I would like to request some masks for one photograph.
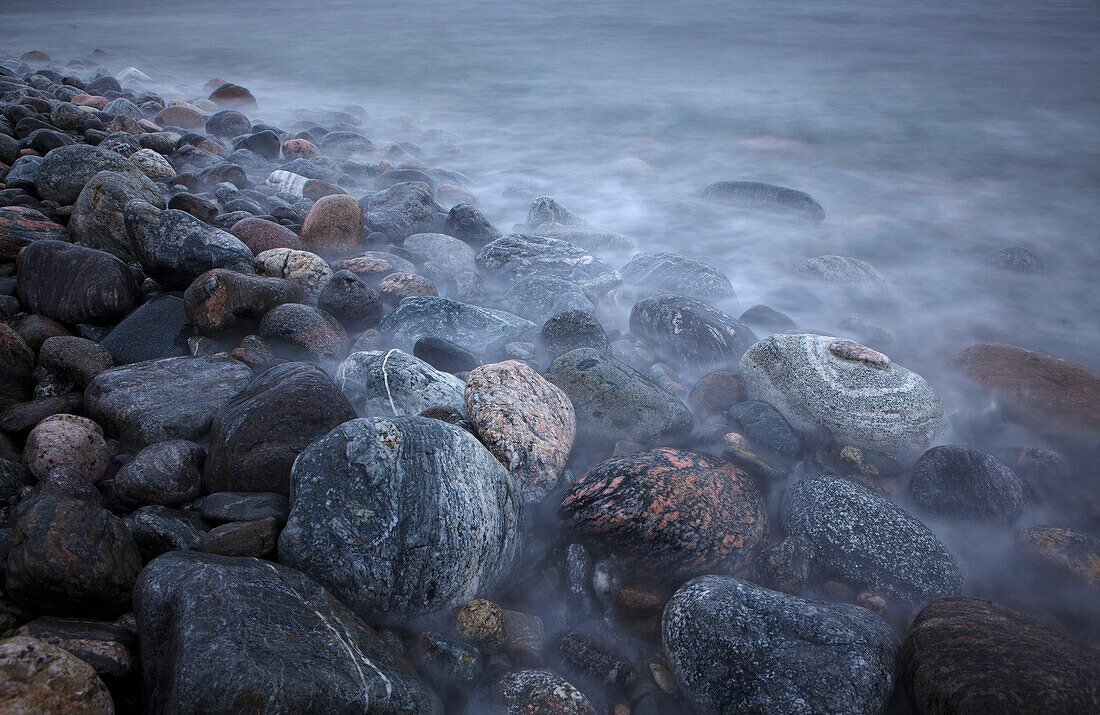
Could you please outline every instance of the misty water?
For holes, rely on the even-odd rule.
[[[424,146],[433,165],[463,173],[478,207],[505,233],[526,220],[531,197],[551,195],[592,226],[629,237],[636,249],[602,256],[616,268],[638,251],[669,250],[710,263],[730,277],[738,299],[714,305],[734,316],[761,302],[788,314],[802,329],[866,339],[841,324],[858,317],[892,331],[891,359],[922,374],[944,399],[949,426],[938,442],[970,444],[995,453],[1013,444],[1062,449],[1074,488],[1095,494],[1096,445],[1030,433],[969,392],[948,365],[951,355],[976,342],[1004,342],[1100,369],[1100,11],[1095,2],[758,2],[442,1],[403,3],[348,0],[225,2],[0,2],[0,47],[14,54],[41,49],[62,62],[103,49],[112,72],[132,64],[152,78],[148,86],[174,99],[204,98],[203,84],[214,76],[249,87],[260,103],[250,118],[284,126],[319,110],[359,105],[367,111],[362,130],[373,142],[408,141]],[[1042,590],[1042,583],[1003,570],[1010,561],[1012,531],[928,521],[958,554],[970,578],[968,592],[1003,600],[1044,618],[1045,602],[1097,639],[1098,608]],[[762,181],[806,191],[824,207],[825,221],[814,223],[739,210],[703,199],[703,188],[721,179]],[[799,276],[796,267],[807,258],[832,254],[861,258],[878,268],[894,286],[886,296],[830,291]],[[1053,501],[1034,510],[1015,526],[1056,522],[1096,534],[1096,508]],[[1038,258],[1042,271],[1024,275],[994,268],[989,256],[1007,247],[1026,247]],[[630,304],[606,326],[626,331]]]

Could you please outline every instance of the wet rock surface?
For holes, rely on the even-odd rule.
[[[973,448],[958,446],[938,446],[924,453],[913,467],[913,474],[908,486],[908,493],[918,505],[936,513],[1006,524],[1010,524],[1020,516],[1027,504],[1030,489],[1009,467],[995,457]]]
[[[14,636],[0,641],[0,669],[4,674],[3,683],[0,687],[0,707],[9,712],[78,712],[107,715],[115,712],[110,693],[91,666],[61,647],[28,636]]]
[[[446,407],[465,415],[464,393],[467,385],[453,375],[438,370],[422,360],[397,349],[383,352],[377,351],[352,353],[338,368],[336,379],[343,393],[360,416],[416,416],[431,408]]]
[[[658,353],[677,364],[696,367],[722,367],[734,365],[757,339],[750,328],[722,312],[698,300],[685,296],[665,295],[645,299],[635,304],[630,315],[630,332],[649,340]]]
[[[51,240],[41,240],[33,243],[19,254],[18,265],[19,276],[17,292],[20,301],[29,311],[41,314],[67,324],[112,322],[123,317],[135,308],[139,300],[138,282],[130,269],[113,255],[100,251]]]
[[[533,340],[538,330],[533,323],[503,311],[474,306],[442,297],[430,296],[419,296],[406,299],[384,318],[379,328],[381,332],[389,335],[393,342],[404,349],[410,348],[419,338],[432,337],[445,339],[471,351],[488,353],[502,348],[508,342]]]

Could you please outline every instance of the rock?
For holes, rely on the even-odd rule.
[[[34,353],[20,334],[4,323],[0,323],[0,406],[21,403],[29,397],[32,385],[32,376],[35,365]]]
[[[389,335],[394,344],[407,350],[419,339],[426,336],[446,339],[468,350],[486,354],[499,353],[507,343],[519,341],[532,342],[537,334],[537,327],[532,323],[507,312],[474,306],[438,296],[420,296],[406,299],[382,320],[379,329],[384,334]]]
[[[477,265],[488,275],[493,275],[505,280],[513,280],[532,275],[550,276],[569,281],[583,288],[599,291],[605,291],[621,283],[620,275],[597,257],[576,245],[556,239],[518,234],[512,234],[495,240],[483,247],[476,256]]]
[[[443,224],[445,217],[444,211],[435,201],[428,185],[418,182],[403,182],[373,194],[366,200],[365,207],[366,212],[365,225],[369,233],[378,232],[395,241],[417,233],[431,233]]]
[[[16,434],[26,434],[42,420],[56,414],[74,414],[80,412],[83,402],[83,397],[81,393],[67,393],[63,395],[47,397],[29,402],[14,404],[0,411],[0,431]]]
[[[503,584],[521,547],[522,501],[506,470],[472,435],[457,427],[435,420],[417,417],[358,419],[345,423],[311,445],[297,458],[292,473],[292,512],[279,541],[279,561],[300,569],[325,583],[354,610],[379,621],[399,623],[413,617],[455,607]],[[337,501],[332,498],[335,489],[342,495]]]
[[[171,164],[161,155],[151,149],[142,149],[131,154],[129,158],[145,176],[154,181],[167,182],[177,174]]]
[[[110,693],[90,665],[66,650],[38,639],[24,636],[15,636],[0,641],[0,670],[4,675],[0,685],[0,709],[10,713],[86,713],[90,715],[112,715],[115,711]]]
[[[289,359],[313,361],[329,361],[342,359],[348,352],[348,337],[342,325],[332,316],[322,310],[298,303],[284,303],[268,311],[260,321],[259,334],[271,347],[276,354],[281,354]]]
[[[368,286],[377,287],[384,278],[395,273],[415,273],[415,267],[412,263],[394,254],[377,251],[365,251],[353,257],[340,259],[332,263],[333,270],[348,270],[364,281]]]
[[[465,383],[453,375],[437,370],[427,363],[400,350],[395,349],[386,352],[378,351],[353,353],[337,368],[336,379],[357,413],[362,416],[415,416],[432,407],[449,407],[465,416]]]
[[[471,712],[480,712],[495,715],[519,715],[523,713],[544,713],[558,715],[596,715],[597,711],[581,691],[567,681],[547,670],[519,670],[506,673],[493,683],[483,695],[473,701]]]
[[[582,224],[583,222],[578,216],[556,200],[549,196],[542,196],[533,200],[528,212],[527,225],[531,227],[537,227],[545,223],[568,225]]]
[[[194,108],[189,106],[169,106],[159,111],[152,120],[160,127],[176,127],[187,130],[198,130],[206,128],[203,116]]]
[[[451,236],[437,233],[423,233],[410,236],[405,239],[402,246],[415,262],[419,264],[433,262],[441,266],[445,274],[453,276],[466,272],[477,272],[474,250],[464,242]]]
[[[135,590],[134,608],[141,645],[148,708],[161,712],[194,712],[198,711],[287,713],[308,712],[434,712],[440,707],[430,692],[368,626],[312,579],[285,566],[253,559],[177,551],[158,558],[144,570]]]
[[[43,315],[31,314],[24,314],[11,321],[11,325],[23,338],[29,347],[34,351],[39,350],[43,342],[50,337],[73,334],[65,326]],[[0,332],[4,331],[0,327]]]
[[[382,300],[380,295],[355,274],[346,270],[340,270],[333,274],[318,296],[318,307],[332,315],[345,325],[354,329],[376,326],[381,319],[382,307]]]
[[[208,553],[239,557],[248,556],[260,558],[271,554],[275,549],[279,532],[279,525],[275,518],[268,517],[261,520],[229,523],[215,527],[205,534],[199,545],[199,550]]]
[[[1024,246],[1012,246],[1003,248],[987,257],[985,263],[990,267],[1002,271],[1024,275],[1033,275],[1042,273],[1044,269],[1042,263],[1036,255]]]
[[[191,513],[154,505],[139,508],[125,518],[125,523],[146,562],[170,551],[190,550],[197,549],[207,529],[200,518]]]
[[[1017,534],[1017,547],[1024,557],[1052,574],[1076,582],[1094,590],[1100,590],[1100,538],[1070,529],[1047,526],[1035,526],[1023,530]]]
[[[355,410],[329,377],[315,366],[305,363],[284,363],[273,367],[254,379],[245,390],[229,400],[215,414],[211,428],[209,453],[204,470],[206,490],[211,492],[232,491],[289,493],[291,467],[298,454],[317,438],[356,416]]]
[[[879,271],[866,261],[845,256],[826,255],[804,260],[798,267],[798,273],[808,278],[826,283],[869,290],[876,293],[887,294],[892,291],[892,285]]]
[[[322,259],[313,253],[285,248],[276,248],[264,251],[255,257],[256,271],[261,275],[289,280],[301,288],[303,299],[307,301],[316,301],[318,296],[333,274],[333,269]]]
[[[767,335],[782,332],[797,330],[797,325],[790,317],[768,306],[759,304],[751,307],[742,313],[738,320],[743,323],[762,331]]]
[[[99,373],[114,366],[110,351],[91,340],[74,336],[55,336],[44,341],[40,349],[39,358],[39,365],[63,379],[84,387]]]
[[[205,127],[206,133],[224,139],[231,139],[252,131],[252,124],[246,116],[234,109],[224,109],[219,112],[215,112],[207,118]]]
[[[745,209],[761,209],[767,211],[815,221],[824,220],[824,210],[809,194],[793,189],[754,181],[720,181],[710,185],[704,190],[703,197]]]
[[[1100,391],[1100,373],[1062,359],[1004,344],[986,343],[967,348],[954,356],[953,365],[960,372],[993,394],[1012,415],[1036,429],[1048,431],[1054,426],[1079,430],[1100,431],[1100,405],[1096,398]]]
[[[216,411],[231,398],[243,390],[252,379],[252,371],[245,365],[226,356],[168,358],[115,368],[102,373],[94,379],[85,392],[85,408],[91,416],[122,441],[140,446],[171,439],[197,440],[206,432]]]
[[[602,552],[615,556],[621,565],[635,575],[660,581],[670,581],[707,572],[739,573],[751,565],[767,533],[767,515],[758,489],[743,472],[717,459],[694,452],[667,447],[606,460],[594,466],[567,490],[558,512],[567,530]]]
[[[280,143],[278,134],[271,130],[262,130],[240,138],[233,144],[233,155],[243,150],[252,154],[257,169],[266,169],[269,162],[277,160],[280,149]],[[235,160],[231,154],[230,161]]]
[[[290,507],[288,499],[285,495],[273,493],[215,492],[195,502],[195,506],[207,521],[219,523],[254,521],[271,518],[281,525],[285,524],[289,515]]]
[[[413,273],[392,273],[378,282],[377,290],[384,306],[390,307],[398,305],[404,298],[423,296],[438,296],[438,292],[432,282],[428,279]]]
[[[885,711],[892,690],[899,645],[891,627],[878,615],[855,605],[806,600],[733,578],[709,575],[697,577],[680,588],[666,606],[662,627],[662,638],[670,666],[683,692],[700,712],[862,713],[872,715]]]
[[[99,426],[86,418],[68,414],[61,414],[47,417],[31,430],[23,450],[23,462],[36,480],[42,481],[52,474],[64,474],[82,478],[91,483],[100,481],[105,473],[111,456]]]
[[[109,252],[127,262],[136,261],[129,236],[126,231],[123,214],[126,204],[132,200],[141,200],[164,210],[166,204],[155,184],[146,176],[138,172],[103,171],[93,176],[79,193],[69,225],[69,230],[72,240],[82,242],[93,248]]]
[[[554,316],[545,322],[540,333],[540,343],[550,361],[577,348],[592,348],[607,357],[611,357],[611,345],[603,326],[591,313],[579,310],[572,310]]]
[[[305,139],[298,138],[286,140],[282,142],[281,147],[282,154],[285,159],[309,159],[321,156],[321,151],[316,145]]]
[[[62,146],[48,152],[41,163],[35,181],[35,188],[40,198],[56,202],[62,205],[73,204],[84,187],[95,175],[102,171],[109,171],[134,174],[139,173],[132,161],[118,153],[85,144],[76,144],[68,146]]]
[[[146,273],[167,288],[184,289],[201,274],[213,268],[225,268],[245,273],[254,273],[252,251],[232,235],[202,222],[185,212],[171,209],[162,211],[144,201],[133,201],[126,205],[124,213],[127,232],[131,238],[134,252]]]
[[[908,486],[908,493],[916,504],[938,514],[1005,524],[1011,524],[1021,515],[1026,505],[1028,489],[1022,480],[1006,465],[994,456],[971,447],[944,445],[934,447],[923,454],[913,467],[913,474]]]
[[[17,292],[20,302],[28,312],[42,314],[68,325],[83,323],[101,324],[114,322],[131,312],[140,299],[140,291],[134,274],[124,263],[109,253],[51,240],[41,240],[27,247],[19,255]]]
[[[692,426],[692,417],[686,406],[676,397],[658,387],[646,377],[616,359],[607,357],[590,348],[581,348],[562,355],[553,361],[547,373],[548,378],[564,391],[572,403],[576,414],[578,443],[608,449],[618,440],[629,440],[645,445],[666,444],[690,434]]]
[[[776,454],[792,457],[798,457],[802,451],[799,436],[783,416],[771,405],[765,402],[749,400],[736,403],[729,411],[729,416],[745,435],[761,446]]]
[[[116,682],[133,674],[138,668],[136,637],[131,631],[114,623],[83,619],[65,619],[46,616],[37,618],[16,630],[13,635],[35,638],[65,650],[91,666],[99,676]]]
[[[903,451],[923,449],[944,429],[945,417],[939,397],[919,375],[891,362],[886,356],[854,343],[836,338],[811,334],[777,334],[756,343],[742,357],[738,368],[750,397],[770,403],[797,429],[807,432],[819,427],[827,428],[837,442],[870,449]]]
[[[364,223],[364,210],[358,201],[348,195],[334,195],[321,198],[310,209],[305,218],[302,229],[300,239],[307,249],[322,255],[346,255],[354,252],[358,246],[362,235]]]
[[[6,590],[14,601],[33,611],[62,615],[100,617],[118,615],[130,609],[131,589],[141,567],[141,555],[124,523],[89,497],[72,496],[47,483],[19,503],[14,515],[11,545],[7,563]]]
[[[415,342],[413,353],[415,357],[426,362],[438,370],[455,374],[472,370],[483,363],[481,357],[477,354],[442,338],[424,337]]]
[[[469,375],[465,390],[466,413],[486,446],[509,470],[525,501],[529,503],[541,501],[555,488],[570,452],[576,428],[573,407],[565,393],[524,363],[511,360],[475,368]]]
[[[635,250],[634,242],[621,234],[602,231],[582,226],[545,223],[540,225],[535,229],[538,235],[567,241],[589,251],[609,251],[626,252]]]
[[[248,89],[242,86],[230,83],[224,83],[212,91],[208,99],[220,106],[252,107],[256,107],[257,103],[255,98]]]
[[[632,333],[645,339],[653,344],[658,354],[680,365],[704,367],[733,365],[757,339],[751,329],[728,315],[694,298],[675,295],[662,295],[644,299],[635,304],[630,314],[630,328]]]
[[[491,225],[478,209],[468,204],[460,203],[452,208],[447,215],[444,229],[446,234],[455,237],[471,246],[479,248],[492,241],[502,236],[501,232]]]
[[[995,712],[999,713],[1070,712],[1094,712],[1100,709],[1100,657],[1095,649],[999,604],[976,598],[963,597],[940,600],[928,605],[911,624],[902,652],[904,688],[915,712]]]
[[[944,545],[925,525],[893,503],[849,481],[833,476],[817,476],[805,479],[788,490],[783,504],[782,518],[785,531],[790,536],[804,536],[811,542],[815,553],[815,565],[824,577],[838,577],[855,586],[890,595],[908,603],[919,604],[958,593],[962,587],[962,576],[954,558]]]
[[[0,257],[5,261],[14,261],[22,248],[37,240],[49,240],[62,241],[66,240],[65,227],[47,219],[43,214],[31,208],[23,206],[6,206],[0,208]]]
[[[482,652],[491,654],[499,651],[504,644],[506,636],[503,610],[495,603],[486,599],[474,599],[463,606],[455,613],[455,630],[465,639],[477,645]]]
[[[186,313],[184,302],[178,295],[162,294],[153,298],[138,308],[123,320],[102,340],[101,345],[108,350],[115,363],[123,365],[163,358],[188,355],[187,341],[195,332],[195,326],[191,324]]]
[[[482,677],[482,661],[479,650],[471,644],[452,638],[440,633],[430,631],[422,634],[416,647],[419,658],[418,669],[439,692],[469,692]]]
[[[199,445],[185,440],[169,440],[149,445],[140,451],[116,473],[111,494],[124,504],[133,507],[156,505],[171,507],[181,506],[199,497],[202,492],[202,466],[207,452]]]
[[[688,395],[687,402],[695,415],[701,417],[726,414],[732,406],[744,400],[745,387],[740,377],[734,373],[723,370],[717,370],[705,375],[695,382]]]
[[[184,212],[205,223],[210,223],[215,221],[220,211],[216,203],[205,197],[185,192],[176,193],[168,202],[167,208]]]
[[[43,160],[41,156],[22,156],[11,167],[4,179],[5,186],[9,189],[17,189],[31,193],[37,193],[36,182]]]
[[[570,311],[578,311],[592,314],[596,314],[596,308],[579,286],[563,279],[540,275],[534,275],[515,279],[506,291],[503,305],[515,314],[537,323],[542,324],[554,317]]]
[[[281,248],[291,249],[297,251],[304,251],[306,247],[295,233],[283,226],[266,219],[255,217],[248,217],[234,223],[229,232],[243,243],[257,256],[264,252],[272,249]]]
[[[589,682],[594,682],[610,689],[623,690],[634,681],[636,674],[633,664],[610,648],[592,637],[574,630],[565,630],[556,634],[549,644],[549,648],[555,659],[567,670],[576,673]]]
[[[624,282],[658,293],[681,293],[700,300],[712,300],[735,299],[736,295],[728,278],[714,267],[700,261],[669,252],[636,254],[620,271]]]
[[[301,298],[301,287],[287,280],[246,274],[226,269],[213,269],[202,274],[193,281],[184,293],[183,303],[187,318],[200,332],[208,334],[247,328],[256,324],[269,311],[281,304],[295,302]]]

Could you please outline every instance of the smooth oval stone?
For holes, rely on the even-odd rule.
[[[413,355],[431,365],[438,370],[455,374],[472,370],[483,363],[481,357],[476,353],[444,339],[431,337],[422,337],[414,344]]]
[[[321,198],[310,208],[303,223],[300,239],[307,249],[322,255],[346,255],[355,251],[359,244],[363,232],[364,218],[364,210],[360,203],[349,195],[334,195]]]
[[[354,273],[346,270],[340,270],[333,274],[318,296],[318,307],[334,316],[345,325],[354,328],[374,327],[380,320],[383,306],[381,296]]]
[[[114,477],[111,494],[123,503],[133,507],[156,505],[170,507],[181,506],[199,497],[202,492],[202,467],[206,452],[199,444],[184,440],[167,440],[149,445],[134,455],[133,459],[122,467]]]
[[[795,427],[806,432],[823,426],[841,443],[883,451],[924,449],[944,428],[945,416],[939,397],[922,377],[894,363],[885,365],[840,357],[830,348],[838,342],[838,338],[808,334],[777,334],[758,342],[746,351],[738,366],[750,397],[770,403]]]
[[[167,205],[154,182],[141,173],[105,171],[93,176],[79,193],[69,225],[69,232],[73,241],[81,242],[93,248],[109,252],[128,263],[137,260],[124,222],[124,208],[130,200],[141,200],[163,210]]]
[[[32,386],[32,376],[35,365],[35,354],[20,334],[5,323],[0,323],[0,405],[8,405],[21,403],[29,397]]]
[[[453,276],[468,271],[476,272],[475,251],[464,242],[451,236],[437,233],[424,233],[408,236],[401,245],[417,264],[433,262],[442,267],[445,273]]]
[[[593,254],[569,242],[547,237],[512,234],[495,240],[484,246],[476,256],[477,265],[487,274],[508,281],[532,275],[540,275],[561,278],[582,287],[598,291],[605,291],[623,282],[618,273]]]
[[[6,261],[14,261],[18,256],[20,250],[34,241],[43,240],[67,241],[65,227],[48,219],[38,211],[25,206],[6,206],[0,208],[0,258]]]
[[[228,139],[248,133],[252,128],[252,124],[245,115],[238,111],[228,109],[216,112],[207,119],[204,126],[206,133],[223,139]]]
[[[179,192],[168,201],[167,208],[182,211],[205,223],[214,222],[220,211],[216,203],[205,197],[185,192]]]
[[[760,330],[766,334],[796,330],[798,326],[790,317],[766,305],[757,304],[751,307],[743,312],[737,320],[753,328]]]
[[[28,312],[42,314],[68,325],[83,323],[101,324],[113,322],[130,313],[138,303],[141,293],[134,274],[127,265],[109,253],[53,240],[41,240],[27,247],[19,255],[17,292],[20,302]]]
[[[342,325],[332,316],[320,309],[298,303],[284,303],[268,311],[260,321],[259,336],[264,338],[276,353],[294,360],[328,361],[341,359],[346,355],[349,347],[347,334]]]
[[[858,713],[876,715],[885,709],[891,694],[900,645],[890,626],[877,614],[856,605],[805,600],[730,577],[706,575],[694,579],[678,589],[668,603],[663,614],[662,637],[670,668],[686,696],[700,712],[746,713]]]
[[[100,481],[106,472],[110,455],[100,427],[86,418],[68,414],[58,414],[46,418],[30,431],[23,452],[23,462],[32,476],[39,482],[56,473],[83,478],[92,483]]]
[[[288,280],[246,274],[226,269],[213,269],[202,274],[193,281],[184,293],[183,302],[188,320],[201,332],[209,334],[244,328],[256,323],[270,310],[283,303],[294,302],[301,298],[301,288]]]
[[[549,379],[565,392],[574,406],[577,422],[577,442],[608,449],[618,441],[627,439],[647,446],[679,439],[690,433],[693,424],[690,411],[678,398],[660,388],[647,378],[630,367],[591,348],[579,348],[559,357],[553,361],[547,372]]]
[[[214,89],[209,96],[209,100],[220,106],[233,106],[245,108],[250,107],[256,107],[257,103],[256,99],[248,89],[242,86],[230,83],[224,83]]]
[[[435,231],[445,221],[446,213],[435,201],[429,185],[418,182],[402,182],[384,190],[376,192],[365,199],[365,225],[368,233],[379,232],[391,240],[398,240],[417,233],[429,233]],[[327,141],[323,145],[327,152]]]
[[[297,455],[315,439],[356,416],[355,411],[328,375],[315,366],[305,363],[285,363],[273,367],[254,379],[246,389],[225,403],[214,416],[211,429],[209,453],[204,470],[206,490],[212,492],[233,491],[289,493],[291,467]]]
[[[758,340],[750,328],[724,313],[694,298],[676,295],[662,295],[643,299],[635,304],[630,314],[630,328],[632,333],[644,338],[652,344],[659,355],[680,365],[698,367],[728,366],[738,361],[747,349]]]
[[[962,587],[962,575],[955,559],[939,539],[920,521],[893,503],[851,482],[835,476],[817,476],[805,479],[787,490],[782,509],[782,518],[785,531],[790,536],[803,536],[809,540],[815,551],[815,565],[824,577],[838,577],[856,586],[893,596],[909,603],[920,604],[958,593]]]
[[[685,294],[701,300],[735,299],[736,295],[728,278],[714,267],[706,263],[670,252],[642,253],[634,256],[620,271],[624,282],[655,292]]]
[[[204,223],[187,213],[172,209],[162,211],[147,202],[136,200],[126,205],[124,214],[127,231],[133,242],[134,253],[148,275],[167,288],[184,289],[202,273],[215,268],[225,268],[245,273],[255,273],[252,251],[231,234]]]
[[[18,189],[30,193],[36,193],[36,179],[43,161],[41,156],[22,156],[13,164],[5,177],[5,186],[9,189]]]
[[[750,439],[774,453],[787,456],[798,456],[802,452],[799,436],[783,416],[769,403],[749,400],[740,402],[732,406],[729,411],[730,418]]]
[[[279,560],[314,577],[359,613],[378,621],[399,623],[420,615],[454,608],[503,584],[521,547],[522,500],[507,471],[470,433],[438,420],[416,417],[358,419],[345,423],[311,445],[297,458],[292,473],[292,512],[279,541]]]
[[[564,679],[548,670],[525,669],[507,672],[473,700],[473,711],[492,713],[552,713],[556,715],[596,715],[597,711],[582,691]]]
[[[320,156],[321,152],[319,148],[311,142],[305,139],[298,138],[296,139],[290,139],[282,142],[281,149],[283,157],[287,159],[295,159],[299,158],[308,159]]]
[[[200,517],[191,512],[154,505],[139,508],[126,517],[125,522],[133,537],[145,561],[149,561],[166,552],[197,549],[208,528]]]
[[[564,393],[525,363],[512,360],[478,367],[470,373],[465,389],[466,413],[483,441],[489,449],[511,473],[526,503],[540,501],[555,488],[570,452],[575,434],[576,424],[572,405]]]
[[[955,368],[998,398],[1011,414],[1036,429],[1050,431],[1055,428],[1100,431],[1100,402],[1096,397],[1100,392],[1100,373],[1062,359],[1004,344],[986,343],[973,346],[957,353],[952,360]]]
[[[438,296],[415,296],[401,301],[400,305],[383,319],[379,327],[382,333],[389,335],[394,344],[404,349],[410,349],[417,340],[426,336],[446,339],[468,350],[480,353],[499,352],[508,342],[533,342],[538,328],[531,322],[505,312],[471,305]]]
[[[168,161],[160,154],[150,149],[142,149],[131,154],[129,158],[144,175],[154,181],[165,182],[171,179],[176,175],[176,171]]]
[[[395,349],[388,351],[355,352],[339,365],[336,375],[337,382],[360,416],[415,416],[432,407],[447,407],[465,415],[464,382],[450,374],[437,370],[429,364],[400,350]]]
[[[1026,506],[1028,490],[1020,478],[1006,465],[995,457],[972,447],[945,445],[934,447],[923,454],[913,467],[908,493],[916,504],[935,513],[1011,525],[1021,514]]]
[[[434,285],[428,278],[412,273],[391,273],[378,282],[377,290],[384,306],[397,306],[404,298],[423,296],[438,296],[438,292]]]
[[[195,130],[205,129],[205,122],[201,113],[192,107],[184,106],[170,106],[161,110],[154,116],[153,120],[159,127],[178,127],[182,129]]]
[[[215,492],[195,502],[195,506],[207,521],[218,523],[249,521],[272,518],[284,525],[290,512],[289,501],[285,495],[273,493],[223,492]]]
[[[709,185],[704,191],[704,197],[726,203],[739,208],[762,210],[818,221],[823,220],[825,215],[823,209],[810,195],[798,190],[759,182],[747,181],[721,181]]]
[[[441,707],[433,693],[419,682],[410,668],[384,644],[375,632],[315,581],[291,568],[263,560],[178,551],[160,557],[145,568],[135,588],[134,606],[149,708],[161,712],[257,712],[290,713],[313,712],[437,712]]]
[[[478,248],[502,236],[501,232],[491,225],[479,209],[465,203],[461,203],[454,206],[448,213],[445,224],[445,234],[456,237],[471,246]]]
[[[118,324],[100,343],[107,349],[116,364],[122,365],[169,357],[188,355],[188,339],[194,335],[195,327],[189,322],[183,301],[178,295],[162,294],[153,298],[138,308]]]
[[[687,402],[696,416],[701,417],[724,414],[728,412],[731,407],[745,399],[744,392],[744,384],[740,377],[732,372],[721,370],[716,370],[705,375],[694,383],[688,395]]]
[[[305,250],[305,246],[295,233],[282,225],[266,219],[255,217],[248,217],[234,223],[228,231],[243,243],[257,256],[265,251],[277,248],[285,248],[300,251]]]
[[[91,665],[67,650],[39,639],[20,635],[0,640],[0,669],[5,675],[5,687],[0,699],[0,708],[11,713],[65,713],[80,712],[89,715],[111,715],[116,711],[110,693]]]
[[[910,703],[917,713],[950,713],[982,712],[1014,714],[1037,713],[1083,713],[1100,711],[1100,657],[1097,650],[995,602],[961,596],[930,603],[913,621],[903,647],[903,681]]]
[[[761,495],[752,480],[740,470],[720,460],[695,452],[667,447],[606,460],[595,465],[566,491],[558,512],[566,529],[599,551],[613,555],[624,568],[637,575],[660,581],[673,581],[707,572],[738,573],[751,566],[767,533],[768,520]]]
[[[577,348],[591,348],[607,356],[611,356],[611,344],[603,327],[592,313],[579,310],[571,310],[556,315],[544,322],[540,335],[540,344],[550,361]]]
[[[333,275],[333,270],[322,258],[308,251],[285,248],[275,248],[264,251],[256,256],[254,262],[257,272],[265,276],[285,279],[299,286],[306,301],[316,301],[318,295]]]
[[[244,364],[223,356],[167,358],[114,368],[98,375],[85,391],[85,409],[94,419],[122,441],[141,446],[170,439],[198,440],[207,430],[214,414],[224,403],[244,389],[253,377],[252,371]]]
[[[42,199],[54,201],[62,205],[73,204],[84,187],[95,175],[102,171],[110,171],[128,173],[139,173],[135,165],[127,158],[115,152],[85,144],[57,147],[46,154],[40,166],[35,179],[36,192]]]
[[[866,289],[879,293],[891,293],[892,284],[875,267],[863,260],[845,256],[826,255],[807,259],[798,265],[798,273],[808,278],[830,284]]]

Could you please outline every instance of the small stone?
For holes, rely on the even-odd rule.
[[[24,448],[23,461],[34,478],[40,481],[52,474],[66,474],[80,477],[91,483],[97,482],[103,478],[111,456],[100,427],[87,418],[65,414],[49,416],[31,430]]]
[[[577,348],[591,348],[610,358],[611,346],[604,328],[591,313],[579,310],[571,310],[554,316],[545,322],[540,333],[540,344],[551,361]]]
[[[269,517],[261,520],[241,522],[234,522],[217,526],[206,534],[198,547],[200,551],[227,556],[237,556],[264,557],[272,553],[275,549],[279,532],[279,525],[276,519]]]
[[[465,383],[453,375],[437,370],[427,363],[400,350],[394,349],[386,352],[378,351],[353,353],[338,368],[336,378],[344,394],[358,413],[363,416],[415,416],[430,408],[444,407],[453,409],[465,416]]]
[[[237,238],[249,248],[255,256],[272,249],[283,248],[299,251],[304,251],[306,247],[295,233],[284,226],[269,220],[257,217],[248,217],[234,223],[229,232]]]
[[[4,323],[0,323],[0,404],[7,405],[21,403],[29,397],[35,360],[34,353],[24,340],[20,334]]]
[[[504,614],[500,606],[486,599],[475,599],[461,607],[455,614],[455,627],[461,636],[474,643],[485,653],[494,653],[499,651],[504,644],[506,635],[505,631]]]
[[[129,158],[142,173],[153,181],[163,182],[171,179],[176,175],[176,171],[168,161],[160,154],[150,149],[142,149],[131,154]]]
[[[380,297],[386,306],[397,306],[407,298],[421,296],[437,296],[438,292],[435,286],[429,279],[414,273],[391,273],[379,281],[377,288]]]
[[[726,414],[732,406],[745,400],[745,389],[744,384],[740,377],[732,372],[724,370],[716,370],[705,375],[695,382],[688,394],[687,403],[698,417],[703,417]]]
[[[202,274],[190,284],[184,294],[183,302],[188,320],[201,332],[211,334],[230,330],[243,329],[256,325],[262,317],[275,307],[285,303],[292,303],[300,299],[302,294],[301,287],[285,279],[250,275],[226,269],[213,269]]]
[[[556,715],[596,715],[596,710],[581,691],[563,679],[549,671],[541,670],[520,670],[507,673],[494,683],[476,704],[480,711],[497,715],[517,715],[521,713],[544,713]]]
[[[248,108],[253,108],[257,106],[257,101],[250,91],[246,88],[242,86],[230,83],[224,83],[213,90],[209,96],[208,99],[220,106]]]
[[[609,688],[623,689],[635,680],[636,673],[632,663],[590,636],[571,630],[567,630],[557,633],[548,645],[559,662],[566,668]]]
[[[273,517],[280,525],[285,524],[291,508],[286,495],[273,493],[216,492],[196,501],[195,505],[205,520],[220,523],[255,521]]]
[[[55,336],[44,341],[39,351],[39,364],[59,377],[72,382],[82,388],[103,371],[114,367],[114,362],[109,351],[93,341],[73,336]]]
[[[202,494],[202,466],[206,453],[200,445],[184,440],[168,440],[152,444],[140,451],[118,471],[113,482],[112,495],[123,503],[133,507],[156,505],[171,507],[181,506],[194,500]]]
[[[974,448],[954,445],[942,445],[930,449],[921,456],[913,467],[913,475],[907,491],[915,503],[937,514],[1008,524],[1013,522],[1024,512],[1029,488],[1009,467],[995,457]]]
[[[166,552],[197,549],[207,528],[200,518],[189,512],[154,505],[139,508],[125,518],[125,523],[140,551],[143,561],[148,562]]]
[[[344,269],[333,274],[318,296],[318,307],[334,316],[349,328],[360,329],[377,325],[381,319],[382,309],[382,299],[378,292],[369,286],[355,274]]]
[[[740,427],[741,431],[756,443],[772,453],[790,457],[798,457],[802,451],[799,435],[776,408],[766,402],[747,400],[738,403],[730,408],[729,415],[734,424]]]
[[[299,286],[302,290],[303,300],[316,302],[318,296],[333,274],[333,270],[321,257],[307,251],[287,248],[274,248],[262,252],[254,257],[257,272],[261,275],[285,279]]]
[[[825,214],[823,208],[809,195],[804,192],[790,188],[752,181],[720,181],[707,186],[703,194],[705,198],[725,203],[738,208],[776,213],[816,221],[823,221]]]

